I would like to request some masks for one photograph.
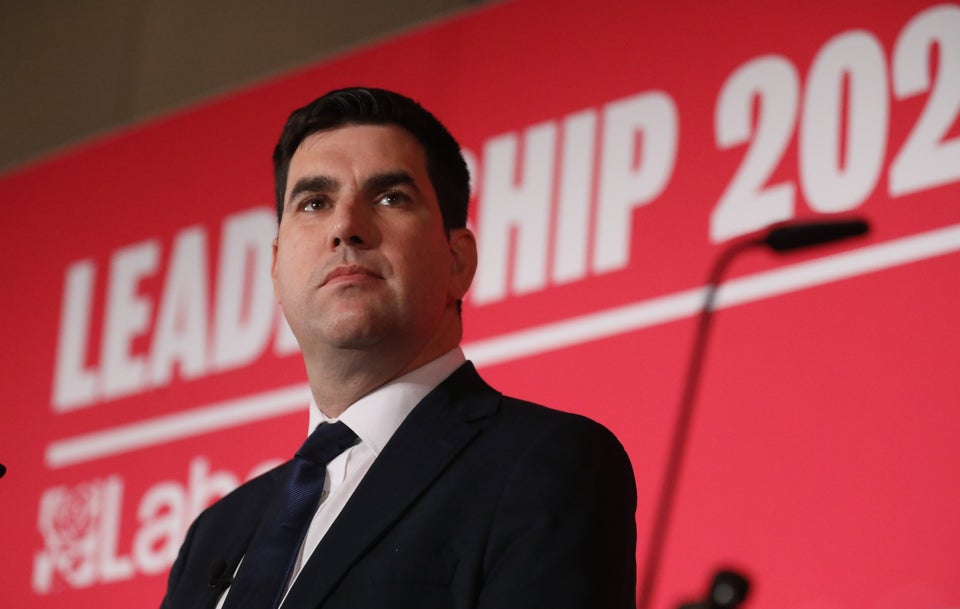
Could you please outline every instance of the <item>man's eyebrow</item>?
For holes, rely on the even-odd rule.
[[[418,191],[420,191],[413,177],[406,170],[396,170],[372,174],[363,180],[362,188],[365,190],[382,190],[397,186],[404,185],[409,186]]]
[[[406,171],[400,170],[372,174],[363,180],[361,187],[363,190],[372,191],[382,190],[401,185],[407,185],[419,192],[415,179]],[[296,182],[287,199],[292,200],[304,193],[318,193],[335,192],[340,189],[341,183],[333,177],[322,175],[303,177]]]
[[[291,191],[288,199],[292,200],[302,193],[310,193],[329,192],[338,190],[340,186],[339,182],[332,177],[320,175],[321,176],[311,176],[302,178],[296,182]]]

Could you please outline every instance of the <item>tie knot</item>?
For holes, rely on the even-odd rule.
[[[317,426],[297,452],[297,456],[308,460],[318,465],[323,466],[354,444],[358,436],[342,422],[324,423]]]

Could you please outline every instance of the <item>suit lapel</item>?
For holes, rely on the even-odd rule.
[[[187,542],[198,548],[197,571],[189,580],[182,581],[170,606],[206,609],[214,606],[226,587],[210,585],[213,575],[212,568],[217,561],[226,563],[219,575],[227,581],[231,578],[257,528],[269,514],[271,501],[277,494],[276,489],[288,466],[284,464],[238,490],[239,495],[229,496],[221,500],[219,517],[213,517],[204,522],[211,523],[195,541],[188,537]]]
[[[320,606],[340,579],[365,551],[390,528],[407,508],[435,479],[480,430],[477,421],[491,415],[496,411],[500,395],[482,381],[471,364],[466,363],[422,400],[401,425],[376,460],[330,529],[314,551],[284,602],[283,609],[302,609]]]

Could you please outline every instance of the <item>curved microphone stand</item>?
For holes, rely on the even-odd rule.
[[[706,351],[717,292],[723,275],[731,262],[743,252],[756,247],[766,247],[778,253],[783,253],[866,234],[870,228],[863,219],[827,222],[796,222],[777,225],[757,235],[752,235],[733,243],[722,252],[712,267],[705,286],[703,305],[700,312],[664,476],[645,560],[637,609],[649,609],[662,557],[662,553],[679,479]],[[736,582],[738,593],[726,596],[731,602],[711,606],[734,609],[745,597],[750,586],[746,577],[731,570],[717,572],[708,599],[714,599],[714,588],[724,589],[727,583]]]

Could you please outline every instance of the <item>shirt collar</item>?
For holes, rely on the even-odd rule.
[[[410,372],[387,383],[353,403],[336,419],[328,419],[311,399],[309,421],[310,433],[322,422],[337,420],[343,421],[359,437],[361,442],[378,455],[405,418],[424,397],[465,362],[465,356],[459,346]]]

